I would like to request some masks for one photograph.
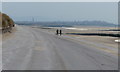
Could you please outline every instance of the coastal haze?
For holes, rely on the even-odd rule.
[[[118,23],[118,3],[116,2],[4,2],[2,7],[4,13],[8,15],[13,19],[15,23],[15,27],[13,28],[11,33],[3,33],[2,36],[2,69],[5,70],[118,70],[118,45],[120,41],[119,41],[118,37],[120,37]],[[60,35],[56,35],[57,30],[62,30],[62,34]]]

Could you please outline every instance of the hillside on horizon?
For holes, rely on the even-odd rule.
[[[15,23],[19,25],[35,25],[39,26],[52,27],[66,27],[79,26],[94,26],[107,27],[116,27],[119,25],[111,23],[110,23],[103,21],[60,21],[46,22],[40,22],[26,21],[16,21]]]

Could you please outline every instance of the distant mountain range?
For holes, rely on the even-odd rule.
[[[23,21],[17,21],[16,24],[21,25],[35,25],[39,26],[52,27],[66,27],[79,26],[96,26],[109,27],[117,27],[118,25],[111,23],[110,23],[103,21],[79,21],[67,22],[63,21],[62,23],[62,21],[50,22],[37,22]]]

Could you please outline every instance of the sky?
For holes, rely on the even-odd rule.
[[[27,20],[28,21],[32,20],[33,17],[35,21],[79,21],[90,20],[88,21],[95,20],[106,21],[111,23],[118,24],[118,3],[116,2],[3,2],[2,5],[2,12],[6,13],[7,14],[12,17],[15,21],[23,21]]]

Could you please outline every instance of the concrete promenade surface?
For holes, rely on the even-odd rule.
[[[42,29],[35,28],[24,26],[17,26],[17,29],[10,38],[6,39],[2,42],[2,63],[3,70],[117,70],[118,68],[118,58],[117,56],[110,53],[108,53],[97,48],[89,45],[88,43],[83,43],[83,40],[82,40],[78,42],[77,39],[75,39],[65,36],[57,36],[54,34]],[[98,46],[100,45],[98,44],[97,44]],[[84,42],[86,42],[85,40]]]

